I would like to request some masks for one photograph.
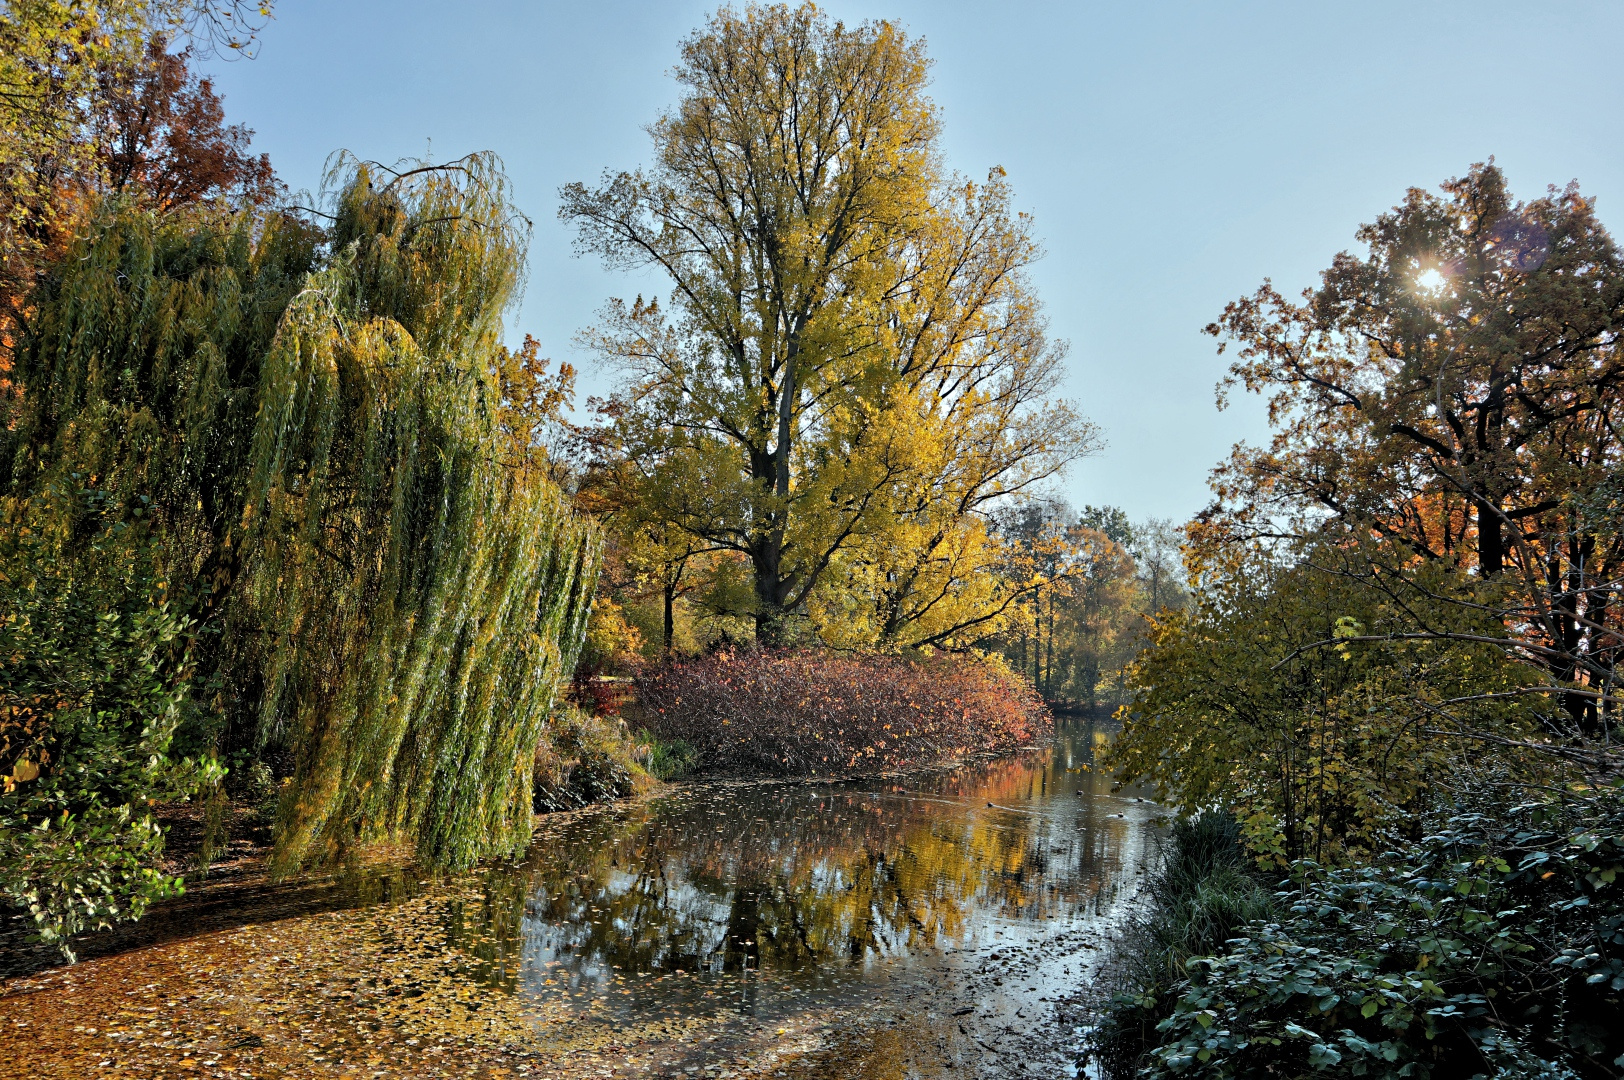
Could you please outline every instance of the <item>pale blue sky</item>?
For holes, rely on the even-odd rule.
[[[1021,207],[1033,213],[1049,254],[1033,271],[1056,335],[1072,343],[1066,394],[1105,429],[1109,448],[1070,471],[1059,492],[1073,503],[1119,504],[1133,516],[1187,517],[1206,503],[1205,475],[1234,441],[1266,434],[1255,399],[1216,412],[1212,387],[1224,371],[1201,327],[1267,276],[1294,293],[1353,241],[1353,232],[1416,185],[1431,187],[1493,154],[1524,198],[1577,178],[1615,229],[1624,226],[1624,2],[1426,3],[973,3],[839,0],[826,7],[846,21],[891,17],[929,44],[949,166],[974,176],[1004,165]],[[531,281],[512,333],[534,333],[550,355],[577,363],[588,393],[608,388],[572,341],[608,297],[667,291],[657,280],[610,273],[571,255],[569,233],[555,216],[558,187],[647,161],[646,123],[674,101],[676,44],[715,7],[708,2],[450,3],[281,0],[255,61],[210,64],[232,120],[247,123],[290,187],[316,187],[324,158],[338,147],[385,162],[431,150],[437,160],[491,148],[505,159],[521,208],[535,221]]]

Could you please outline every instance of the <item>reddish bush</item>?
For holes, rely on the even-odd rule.
[[[685,741],[697,751],[702,769],[802,774],[908,767],[1028,745],[1050,732],[1053,718],[1029,684],[967,657],[912,660],[887,656],[837,656],[809,650],[778,651],[724,650],[701,657],[671,660],[638,678],[638,703],[647,727],[661,739]]]

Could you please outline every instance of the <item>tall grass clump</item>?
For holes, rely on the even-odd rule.
[[[1146,910],[1128,925],[1112,949],[1101,988],[1109,996],[1089,1042],[1089,1050],[1110,1080],[1132,1078],[1162,1037],[1156,1028],[1174,1011],[1177,990],[1188,976],[1186,965],[1193,958],[1216,953],[1252,922],[1269,917],[1277,906],[1271,891],[1258,876],[1244,846],[1239,823],[1228,812],[1212,811],[1177,820],[1163,841],[1158,866],[1145,884]]]
[[[594,715],[569,701],[556,708],[549,724],[549,737],[539,744],[534,769],[534,807],[539,811],[561,811],[648,791],[655,779],[665,779],[643,764],[648,759],[617,718]]]
[[[649,774],[659,780],[665,781],[681,779],[694,771],[698,763],[698,754],[694,747],[680,739],[663,739],[647,729],[643,729],[634,734]]]

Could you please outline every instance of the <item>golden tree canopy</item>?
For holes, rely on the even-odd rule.
[[[579,226],[579,247],[617,266],[658,266],[674,283],[670,310],[655,302],[613,303],[589,342],[627,372],[626,386],[609,407],[620,453],[638,465],[640,489],[662,518],[716,549],[735,551],[750,561],[758,636],[775,641],[821,588],[850,585],[865,593],[875,641],[951,640],[982,620],[981,600],[946,607],[909,598],[915,588],[959,593],[964,573],[988,566],[981,517],[991,501],[1025,490],[1092,445],[1093,430],[1053,396],[1062,349],[1051,342],[1022,270],[1039,253],[1028,218],[1013,212],[1002,172],[977,185],[943,175],[938,154],[939,118],[925,91],[928,67],[922,46],[885,21],[847,27],[808,4],[723,10],[683,45],[681,103],[652,126],[657,161],[648,171],[607,176],[601,187],[567,186],[561,215]],[[926,607],[941,614],[921,633],[903,627]],[[883,565],[905,544],[920,555],[916,564]]]

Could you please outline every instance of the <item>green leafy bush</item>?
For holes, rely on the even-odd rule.
[[[55,543],[15,521],[7,522],[0,541],[0,768],[5,770],[0,798],[0,898],[33,914],[38,939],[57,944],[70,959],[69,936],[140,916],[151,902],[182,891],[182,881],[157,869],[165,837],[147,809],[156,802],[185,796],[219,779],[223,771],[211,760],[171,760],[168,751],[186,703],[186,620],[175,613],[152,574],[152,545],[118,519],[99,492],[80,492],[72,516],[90,536],[76,560],[65,559]]]
[[[1326,864],[1362,861],[1436,801],[1440,779],[1469,769],[1501,781],[1552,783],[1551,758],[1525,750],[1524,741],[1538,738],[1529,694],[1530,671],[1508,660],[1499,644],[1505,629],[1475,607],[1485,586],[1460,569],[1431,563],[1416,568],[1412,582],[1424,595],[1392,599],[1359,582],[1345,548],[1327,543],[1309,547],[1286,565],[1257,552],[1238,556],[1222,578],[1209,574],[1192,607],[1158,621],[1134,667],[1135,701],[1105,760],[1124,782],[1152,782],[1161,801],[1186,813],[1221,805],[1235,812],[1255,852],[1273,854],[1281,871],[1293,859],[1310,858]],[[1416,617],[1450,638],[1422,643],[1405,637]],[[1340,649],[1325,644],[1352,634],[1395,636]]]
[[[663,739],[655,733],[645,730],[639,730],[635,737],[649,773],[657,779],[664,781],[678,779],[694,771],[698,764],[698,751],[683,739]]]
[[[1523,805],[1501,813],[1456,816],[1435,834],[1356,868],[1326,869],[1304,861],[1293,867],[1297,888],[1281,896],[1290,908],[1279,920],[1255,922],[1214,955],[1190,959],[1173,1011],[1159,1026],[1158,1045],[1139,1074],[1148,1077],[1358,1076],[1375,1077],[1612,1077],[1624,1064],[1624,909],[1618,877],[1624,872],[1624,798],[1616,788],[1560,803]]]

